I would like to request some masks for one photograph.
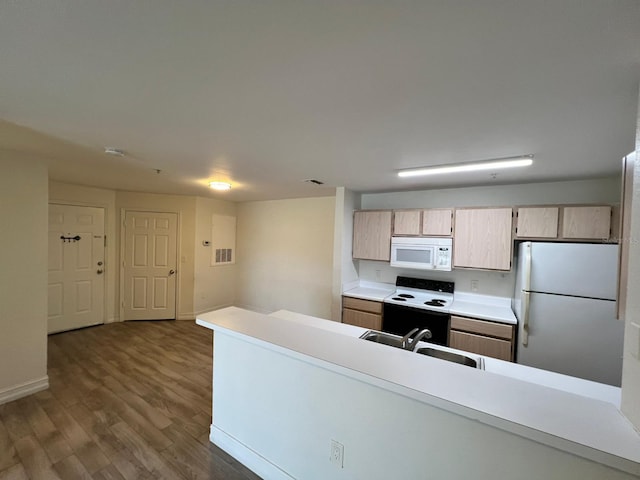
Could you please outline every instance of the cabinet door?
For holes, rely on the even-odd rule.
[[[390,249],[392,218],[392,212],[390,211],[354,211],[353,238],[352,257],[356,259],[362,259],[390,261]]]
[[[525,238],[557,238],[558,234],[558,225],[559,207],[524,207],[517,210],[517,218],[516,237]]]
[[[608,239],[610,235],[611,215],[611,206],[584,206],[580,207],[563,207],[562,237],[569,239]]]
[[[426,236],[452,236],[452,209],[429,209],[427,210],[423,210],[423,221],[422,234]]]
[[[412,235],[416,236],[420,235],[421,217],[421,210],[394,210],[394,222],[393,235]]]
[[[510,270],[512,254],[512,208],[480,208],[476,209],[455,209],[455,226],[453,267],[460,267],[498,270]]]
[[[511,350],[511,342],[503,340],[491,338],[473,334],[451,330],[450,333],[450,347],[457,349],[507,361],[511,361],[512,357]]]
[[[357,326],[374,330],[381,330],[382,324],[382,316],[379,314],[375,314],[344,308],[343,311],[342,321],[343,323]]]

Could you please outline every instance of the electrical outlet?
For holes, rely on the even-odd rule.
[[[331,441],[330,454],[330,459],[329,457],[330,462],[334,464],[337,468],[344,468],[344,445],[332,439]]]
[[[478,291],[479,281],[477,280],[471,280],[471,290],[472,292],[476,292]]]

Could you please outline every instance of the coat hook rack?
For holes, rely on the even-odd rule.
[[[68,237],[63,235],[59,238],[65,242],[69,242],[73,241],[74,243],[80,240],[81,240],[81,236],[77,235],[73,237]]]

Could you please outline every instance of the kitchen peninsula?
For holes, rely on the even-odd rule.
[[[200,315],[196,323],[214,330],[214,378],[211,440],[264,478],[290,479],[363,478],[523,478],[631,479],[640,477],[640,436],[612,403],[520,380],[493,372],[474,369],[359,339],[361,328],[287,312],[277,312],[269,316],[232,307]],[[345,446],[342,466],[328,460],[332,439]]]

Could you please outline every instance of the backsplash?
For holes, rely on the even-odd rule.
[[[396,277],[400,275],[438,280],[455,282],[455,291],[503,297],[513,297],[515,283],[515,268],[508,272],[494,272],[490,271],[455,269],[449,272],[443,272],[400,268],[392,267],[387,263],[375,261],[359,260],[359,270],[360,280],[395,284]],[[477,282],[477,292],[472,289],[472,282]]]

